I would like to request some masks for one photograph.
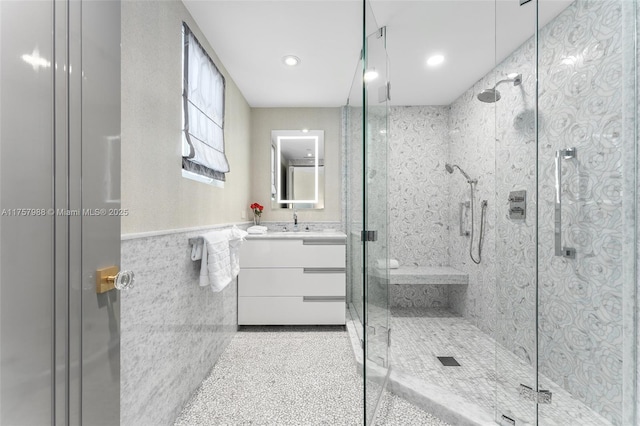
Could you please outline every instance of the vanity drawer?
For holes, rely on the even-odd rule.
[[[345,268],[253,268],[240,270],[238,285],[238,296],[346,296]]]
[[[246,240],[242,245],[240,251],[240,262],[241,268],[313,267],[346,267],[346,247],[343,239],[329,240],[323,239],[303,238],[291,240]]]
[[[343,296],[337,300],[328,298],[300,297],[238,297],[238,325],[268,325],[323,324],[345,324],[345,302]]]

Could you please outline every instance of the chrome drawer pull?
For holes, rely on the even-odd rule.
[[[339,239],[329,239],[323,238],[321,239],[303,239],[303,245],[346,245],[346,244],[345,240],[341,238]]]
[[[343,302],[346,300],[345,296],[303,296],[303,302]]]
[[[310,267],[308,268],[303,268],[303,273],[306,274],[325,274],[344,273],[346,272],[346,268],[336,267],[325,267],[327,268],[320,267],[314,268]]]

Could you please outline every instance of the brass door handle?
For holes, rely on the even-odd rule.
[[[135,280],[134,272],[130,271],[123,271],[119,272],[117,266],[112,266],[96,270],[96,292],[99,294],[115,289],[122,290],[132,288]]]

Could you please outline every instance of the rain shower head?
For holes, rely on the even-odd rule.
[[[489,89],[485,89],[480,92],[477,96],[478,100],[485,103],[492,103],[496,102],[501,99],[501,97],[500,93],[497,89],[493,88]]]
[[[453,173],[456,167],[467,180],[469,183],[474,182],[476,180],[472,180],[466,172],[457,165],[452,165],[446,162],[445,167],[446,171],[451,174]]]
[[[480,92],[477,96],[478,100],[485,103],[492,103],[496,102],[501,99],[500,92],[495,88],[499,85],[503,83],[512,82],[514,86],[519,86],[522,82],[522,74],[516,74],[515,77],[498,81],[493,88],[489,89],[485,89]]]

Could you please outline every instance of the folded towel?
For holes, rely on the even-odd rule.
[[[217,288],[223,288],[231,282],[230,252],[229,247],[229,241],[226,230],[224,231],[214,231],[203,235],[204,242],[202,252],[202,257],[200,277],[200,286],[211,286]]]
[[[239,274],[240,266],[239,250],[241,245],[248,233],[234,226],[230,231],[229,241],[230,251],[230,260],[232,279],[236,277]]]
[[[399,264],[398,260],[394,259],[388,259],[388,265],[389,269],[397,269],[399,268]],[[378,259],[377,263],[377,267],[380,269],[385,269],[387,266],[387,261],[384,259]]]
[[[268,229],[266,226],[255,225],[248,228],[246,232],[249,234],[266,234]]]
[[[200,276],[200,286],[205,286],[209,285],[214,292],[222,291],[239,273],[239,248],[247,233],[234,226],[233,228],[221,231],[214,231],[203,235],[204,243],[202,247],[202,260]]]

